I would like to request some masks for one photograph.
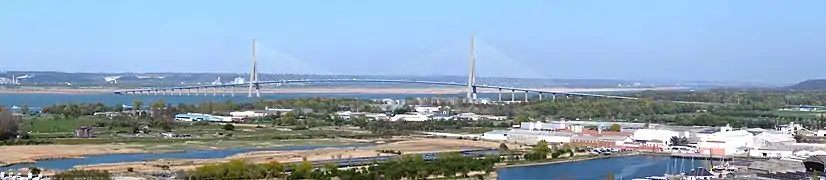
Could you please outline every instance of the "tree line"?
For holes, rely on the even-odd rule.
[[[0,141],[5,141],[15,139],[19,135],[20,135],[22,120],[19,116],[15,116],[10,110],[0,107]]]
[[[623,121],[685,125],[721,126],[727,124],[737,127],[745,126],[766,128],[790,121],[822,124],[811,122],[815,118],[791,118],[765,112],[789,105],[802,104],[820,105],[826,97],[826,92],[792,92],[720,90],[694,92],[676,91],[646,91],[628,95],[642,100],[622,100],[599,98],[559,98],[555,101],[548,100],[525,103],[499,104],[471,104],[445,100],[441,98],[418,98],[411,101],[423,105],[453,105],[448,110],[458,112],[473,112],[479,114],[502,115],[515,119],[514,125],[526,121],[567,119]],[[304,98],[267,101],[263,100],[242,103],[205,101],[199,104],[187,104],[183,103],[173,106],[162,101],[150,103],[151,114],[139,114],[140,118],[159,117],[163,119],[169,119],[176,113],[190,112],[220,114],[245,109],[262,109],[266,107],[289,107],[299,109],[307,108],[312,109],[312,113],[298,110],[286,117],[273,116],[262,118],[276,125],[308,127],[330,125],[356,125],[362,127],[387,127],[389,123],[374,123],[361,119],[342,119],[330,116],[333,112],[344,111],[381,112],[380,103],[368,100],[329,98]],[[45,113],[62,115],[68,119],[103,111],[123,111],[123,106],[106,106],[101,103],[80,103],[76,104],[59,104],[42,108]],[[660,99],[695,101],[720,102],[729,104],[717,106],[692,104],[683,104],[651,100]],[[413,110],[409,105],[398,109],[392,113],[402,113]],[[135,100],[132,105],[137,109],[143,108],[143,102]],[[439,129],[439,127],[425,126],[419,130]],[[407,124],[394,124],[402,127]]]
[[[42,107],[43,113],[63,115],[68,118],[76,118],[82,116],[92,115],[97,112],[121,112],[127,110],[156,110],[169,109],[173,112],[178,113],[184,112],[214,114],[226,114],[232,111],[237,111],[247,109],[263,109],[267,107],[308,108],[320,114],[326,114],[341,111],[379,112],[380,110],[376,102],[366,100],[333,98],[300,98],[298,99],[270,100],[260,100],[249,102],[244,102],[238,103],[230,101],[218,102],[210,101],[206,101],[196,104],[181,103],[174,105],[167,103],[163,99],[149,103],[148,107],[141,100],[134,100],[131,105],[131,109],[124,108],[123,104],[108,106],[102,103],[63,103]],[[305,114],[299,110],[297,113]]]
[[[317,179],[321,180],[337,178],[342,180],[373,179],[388,179],[392,180],[405,179],[426,179],[436,177],[444,177],[448,178],[459,177],[469,177],[471,172],[479,172],[480,176],[494,171],[494,165],[501,160],[494,156],[488,156],[481,158],[474,158],[455,153],[440,153],[435,160],[427,160],[421,155],[406,155],[384,162],[376,162],[376,166],[350,168],[345,170],[339,169],[339,164],[324,164],[320,167],[314,167],[312,163],[306,161],[295,164],[284,165],[277,162],[258,164],[247,163],[241,160],[235,160],[225,163],[205,165],[188,172],[188,179],[207,179],[212,180],[282,178],[287,179]]]

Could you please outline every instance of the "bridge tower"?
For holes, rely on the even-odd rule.
[[[253,97],[253,90],[255,93],[255,97],[260,97],[260,84],[258,84],[258,74],[257,67],[256,46],[256,41],[254,38],[252,41],[252,67],[250,75],[248,97]]]
[[[475,60],[476,62],[475,55],[475,35],[471,34],[470,47],[470,58],[468,75],[467,88],[467,99],[472,102],[476,101],[477,95],[476,86],[476,71]]]

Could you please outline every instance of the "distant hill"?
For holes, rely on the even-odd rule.
[[[826,90],[826,79],[814,79],[810,80],[807,80],[788,87],[787,88],[791,90],[812,90],[810,91],[819,90]]]

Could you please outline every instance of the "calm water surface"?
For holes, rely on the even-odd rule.
[[[88,102],[95,103],[100,102],[109,105],[113,105],[124,104],[131,105],[134,100],[139,100],[147,104],[163,99],[166,102],[174,105],[180,103],[200,103],[206,101],[220,102],[224,101],[243,102],[247,102],[259,99],[257,98],[248,98],[244,93],[239,93],[234,97],[209,94],[205,96],[202,94],[199,96],[185,96],[169,95],[165,96],[157,95],[125,95],[103,94],[0,94],[0,105],[11,106],[15,105],[19,106],[23,105],[27,105],[31,107],[40,107],[52,105],[59,103],[73,103]],[[381,99],[387,98],[394,99],[419,98],[436,97],[465,97],[464,93],[458,94],[444,94],[440,95],[436,94],[261,94],[261,99],[271,100],[320,97],[335,98]],[[493,93],[480,93],[477,97],[484,98],[497,99],[499,94]],[[633,92],[635,91],[619,91],[615,92],[606,92],[597,94],[619,94]],[[515,93],[515,100],[524,100],[524,93]],[[503,93],[503,100],[510,100],[510,93]],[[531,99],[536,99],[536,97],[532,97]],[[530,95],[535,96],[535,94]]]
[[[593,160],[576,162],[533,166],[505,168],[498,171],[499,179],[504,180],[590,180],[605,179],[609,173],[613,173],[616,179],[628,179],[645,177],[650,176],[661,176],[669,172],[688,172],[693,168],[702,167],[702,160],[681,159],[659,156],[648,156],[640,155],[638,156],[630,156]]]
[[[90,102],[95,103],[100,102],[109,105],[127,104],[131,105],[134,100],[140,100],[146,104],[162,99],[166,102],[174,105],[180,103],[200,103],[206,101],[221,101],[248,102],[259,98],[247,98],[245,94],[238,94],[234,97],[227,96],[223,97],[221,95],[215,96],[210,95],[206,96],[181,96],[132,95],[96,94],[0,94],[0,105],[10,106],[17,105],[17,106],[26,105],[33,107],[40,107],[47,106],[59,103],[69,103]],[[435,97],[440,96],[435,94],[262,94],[261,99],[274,100],[285,99],[321,97],[338,98],[380,99],[386,98],[397,99],[424,97]],[[446,94],[441,97],[457,97],[461,94]]]

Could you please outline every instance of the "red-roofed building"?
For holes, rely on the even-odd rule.
[[[575,132],[572,130],[568,129],[564,129],[562,130],[558,130],[558,132],[567,132],[574,133],[580,135],[584,135],[599,136],[603,135],[610,136],[629,136],[633,134],[632,132],[619,132],[611,131],[591,130],[583,130],[579,132]]]

